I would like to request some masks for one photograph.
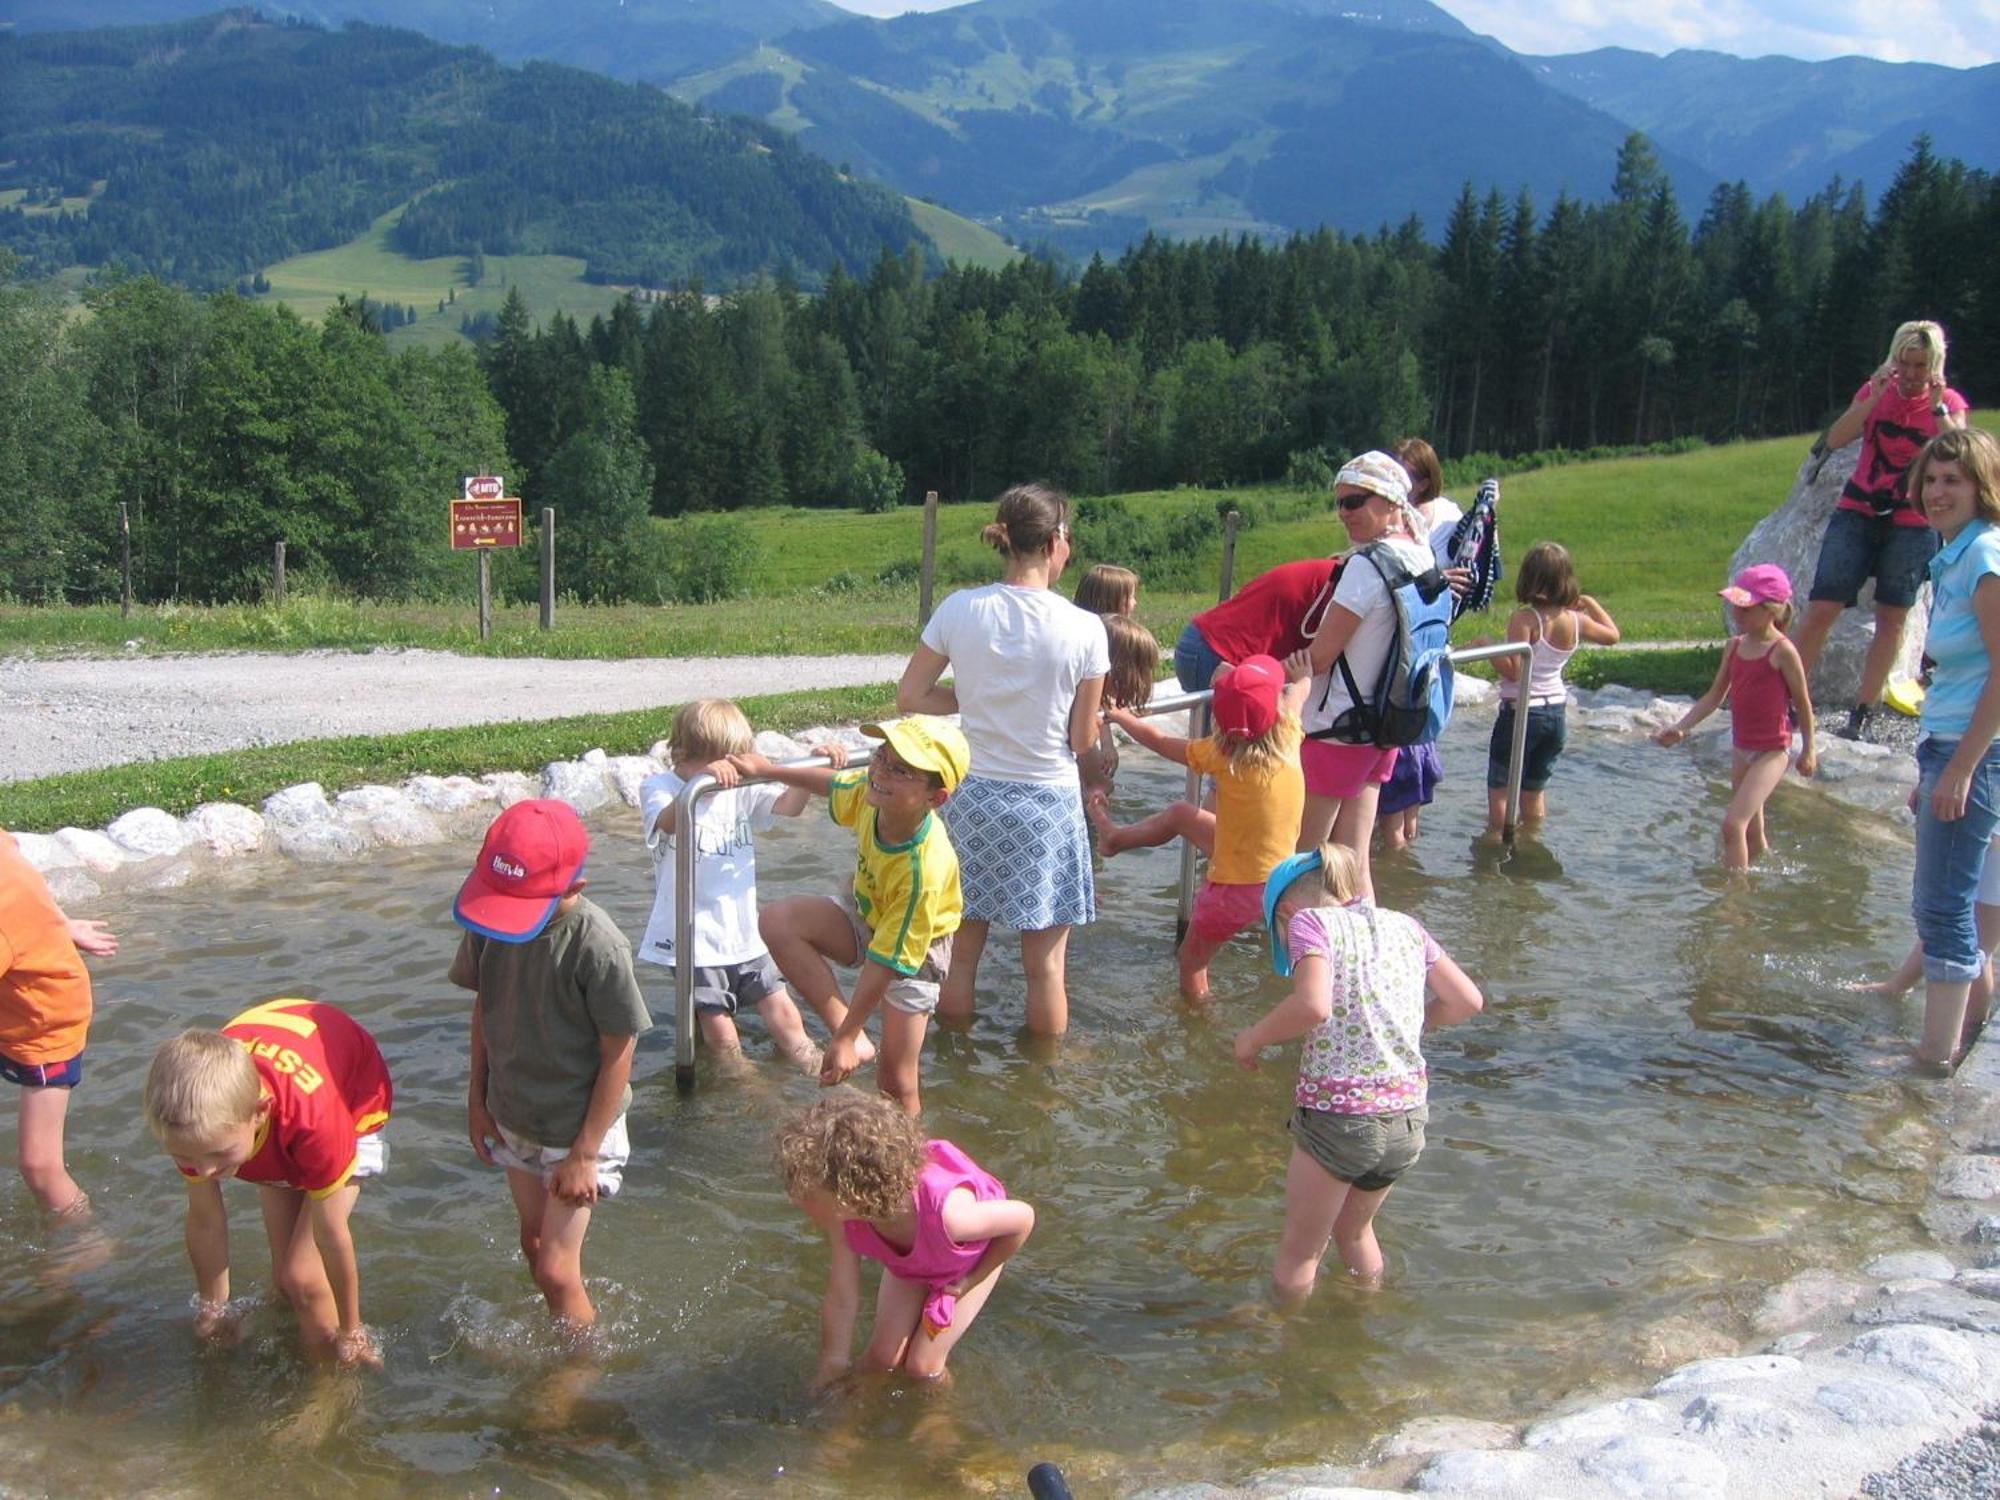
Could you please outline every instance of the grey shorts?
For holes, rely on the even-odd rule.
[[[1392,1185],[1415,1164],[1424,1149],[1427,1106],[1405,1112],[1371,1115],[1352,1115],[1305,1108],[1296,1109],[1288,1125],[1296,1145],[1336,1179],[1364,1191],[1379,1191]]]
[[[949,972],[952,943],[951,935],[946,935],[932,944],[915,976],[893,973],[884,998],[887,1005],[906,1014],[928,1016],[935,1013],[939,998],[939,985]],[[874,934],[858,915],[850,892],[840,902],[855,936],[857,953],[867,962],[866,955]]]
[[[783,979],[769,953],[731,965],[695,967],[692,993],[697,1013],[717,1013],[733,1017],[744,1007],[754,1009],[764,998],[783,989]]]

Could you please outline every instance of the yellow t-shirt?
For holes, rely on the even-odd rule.
[[[1305,787],[1299,753],[1303,732],[1295,719],[1277,727],[1286,758],[1263,778],[1240,777],[1232,770],[1219,734],[1189,743],[1189,767],[1216,777],[1217,795],[1215,847],[1207,878],[1217,884],[1263,884],[1272,869],[1295,851],[1304,809]]]
[[[835,823],[858,830],[854,893],[857,912],[873,934],[864,957],[907,976],[918,973],[932,944],[956,931],[961,921],[962,902],[958,861],[942,822],[934,812],[927,815],[914,836],[904,843],[885,844],[877,837],[877,810],[866,803],[867,773],[863,769],[835,777],[829,796],[829,808]]]

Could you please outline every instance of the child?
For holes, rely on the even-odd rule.
[[[676,800],[688,782],[705,771],[726,789],[710,793],[697,812],[697,897],[693,917],[694,1003],[705,1043],[728,1065],[741,1065],[742,1050],[734,1019],[741,1005],[753,1006],[765,1022],[781,1054],[806,1073],[818,1073],[820,1053],[807,1036],[800,1015],[757,931],[754,831],[770,827],[775,816],[796,817],[809,801],[804,790],[771,785],[737,787],[740,774],[727,757],[753,748],[752,730],[738,706],[724,699],[700,699],[685,705],[675,715],[668,745],[673,769],[645,779],[639,795],[646,846],[656,854],[656,898],[637,957],[672,969],[676,961],[676,860],[672,838]],[[836,769],[845,763],[845,748],[835,740],[822,748]],[[836,1028],[845,1012],[821,1013],[830,1028]]]
[[[1670,748],[1727,700],[1731,709],[1733,794],[1720,835],[1727,869],[1742,872],[1768,848],[1762,808],[1786,771],[1795,719],[1804,741],[1797,765],[1801,777],[1811,777],[1817,768],[1813,714],[1800,652],[1784,633],[1792,615],[1792,586],[1784,569],[1772,563],[1746,567],[1720,595],[1731,605],[1740,632],[1728,641],[1713,684],[1674,725],[1656,734],[1657,744]]]
[[[388,1158],[382,1135],[393,1105],[391,1079],[373,1036],[333,1005],[302,999],[274,999],[239,1015],[220,1030],[187,1030],[159,1046],[143,1088],[146,1123],[187,1179],[186,1245],[197,1283],[196,1334],[204,1339],[233,1337],[228,1219],[219,1179],[232,1176],[258,1184],[272,1259],[273,1282],[293,1306],[309,1360],[381,1368],[381,1356],[361,1318],[359,1267],[348,1223],[363,1179],[381,1174]]]
[[[1139,590],[1140,576],[1130,569],[1110,564],[1098,564],[1090,568],[1078,583],[1073,600],[1077,607],[1101,616],[1130,616],[1135,613]]]
[[[1018,1252],[1033,1230],[1036,1215],[1030,1204],[1009,1198],[1003,1185],[950,1142],[926,1139],[915,1121],[886,1100],[844,1091],[820,1100],[779,1127],[774,1143],[775,1160],[791,1200],[827,1233],[832,1261],[821,1316],[821,1350],[812,1388],[823,1389],[847,1373],[859,1299],[860,1259],[875,1259],[884,1267],[872,1331],[861,1361],[866,1372],[906,1371],[919,1379],[940,1379],[950,1354],[984,1308],[1005,1262]]]
[[[1185,836],[1211,857],[1207,878],[1192,907],[1189,929],[1176,955],[1181,995],[1192,1003],[1209,1000],[1208,964],[1230,938],[1257,920],[1264,881],[1270,870],[1292,853],[1304,805],[1305,784],[1298,754],[1302,736],[1300,709],[1310,685],[1310,668],[1302,651],[1283,666],[1269,656],[1254,656],[1216,677],[1211,704],[1216,731],[1194,743],[1166,732],[1122,709],[1107,709],[1105,717],[1155,753],[1216,777],[1216,808],[1213,813],[1182,801],[1126,829],[1113,823],[1100,797],[1089,806],[1105,857]]]
[[[785,978],[823,1014],[842,1016],[826,1051],[820,1082],[838,1084],[859,1065],[862,1028],[879,1004],[884,1012],[877,1060],[877,1087],[913,1115],[920,1111],[919,1058],[929,1016],[935,1012],[962,909],[958,862],[942,820],[934,815],[968,773],[971,752],[960,730],[939,718],[915,716],[862,728],[865,735],[882,741],[865,769],[779,768],[754,750],[731,757],[743,774],[768,778],[827,797],[834,822],[856,830],[859,847],[853,883],[843,897],[797,896],[772,904],[762,914],[759,929]],[[859,967],[859,975],[845,1004],[831,963]]]
[[[1368,1285],[1380,1282],[1384,1264],[1372,1223],[1393,1184],[1420,1157],[1427,1120],[1427,1071],[1420,1047],[1421,1031],[1466,1021],[1484,1007],[1481,992],[1414,918],[1360,901],[1359,858],[1347,847],[1327,842],[1319,851],[1294,856],[1272,872],[1263,901],[1275,970],[1293,979],[1292,993],[1234,1039],[1235,1057],[1245,1069],[1256,1070],[1263,1048],[1306,1036],[1290,1128],[1294,1141],[1287,1177],[1286,1222],[1273,1274],[1279,1300],[1293,1306],[1311,1294],[1330,1239],[1350,1273]]]
[[[73,1222],[89,1215],[89,1199],[65,1168],[64,1129],[71,1092],[81,1080],[86,1039],[93,1006],[91,982],[79,951],[108,956],[118,951],[116,939],[101,922],[69,920],[62,912],[40,872],[22,855],[12,835],[0,829],[0,1075],[20,1089],[17,1151],[21,1175],[44,1213]]]
[[[470,1033],[468,1135],[480,1160],[505,1167],[518,1218],[521,1249],[556,1321],[571,1330],[586,1329],[596,1318],[581,1272],[581,1251],[595,1202],[618,1192],[630,1150],[626,1120],[636,1039],[651,1027],[626,939],[611,918],[582,895],[589,837],[573,809],[556,799],[533,799],[510,806],[488,829],[478,860],[454,904],[454,918],[466,929],[449,972],[452,983],[475,992]]]
[[[1104,616],[1110,663],[1102,699],[1107,706],[1136,711],[1149,702],[1158,674],[1160,655],[1157,641],[1147,629],[1125,614]],[[1119,760],[1115,739],[1108,723],[1101,723],[1097,743],[1078,757],[1079,777],[1086,810],[1097,795],[1107,800],[1113,791]]]
[[[1522,821],[1541,821],[1546,815],[1545,789],[1566,743],[1568,688],[1562,677],[1567,663],[1582,642],[1610,646],[1620,639],[1620,630],[1598,602],[1580,591],[1569,552],[1557,542],[1540,542],[1524,554],[1515,586],[1519,607],[1508,620],[1506,637],[1509,642],[1532,641],[1526,688],[1527,727],[1520,813]],[[1508,775],[1515,720],[1523,695],[1518,656],[1493,661],[1500,678],[1500,706],[1489,744],[1487,836],[1499,838],[1506,824]]]

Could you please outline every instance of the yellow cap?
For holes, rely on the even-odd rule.
[[[862,725],[862,734],[886,741],[907,765],[936,773],[941,777],[947,792],[955,790],[970,769],[970,747],[959,729],[945,720],[933,716],[917,715],[886,723]]]

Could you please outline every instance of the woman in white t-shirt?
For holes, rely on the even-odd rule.
[[[1310,737],[1329,726],[1354,703],[1337,663],[1343,656],[1358,690],[1369,695],[1387,666],[1396,633],[1395,604],[1380,574],[1365,558],[1350,557],[1339,570],[1332,602],[1308,650],[1314,678],[1304,716],[1308,737],[1302,751],[1307,794],[1299,848],[1310,851],[1330,838],[1356,853],[1362,895],[1373,899],[1368,850],[1381,789],[1393,771],[1399,751]],[[1423,573],[1432,566],[1433,556],[1419,518],[1409,501],[1409,476],[1397,459],[1381,451],[1369,451],[1349,460],[1336,477],[1335,492],[1340,518],[1356,550],[1378,542],[1390,547],[1412,573]]]
[[[1054,1036],[1067,1030],[1066,951],[1070,927],[1095,919],[1094,887],[1076,758],[1094,745],[1109,654],[1104,622],[1053,591],[1071,553],[1067,499],[1057,491],[1033,484],[1014,487],[999,498],[996,519],[982,535],[1006,560],[1002,582],[949,595],[930,620],[898,686],[901,711],[959,715],[972,753],[971,771],[941,811],[960,864],[964,912],[940,995],[939,1018],[960,1022],[971,1017],[978,962],[993,923],[1021,931],[1029,1030]],[[953,684],[938,681],[948,667]]]

